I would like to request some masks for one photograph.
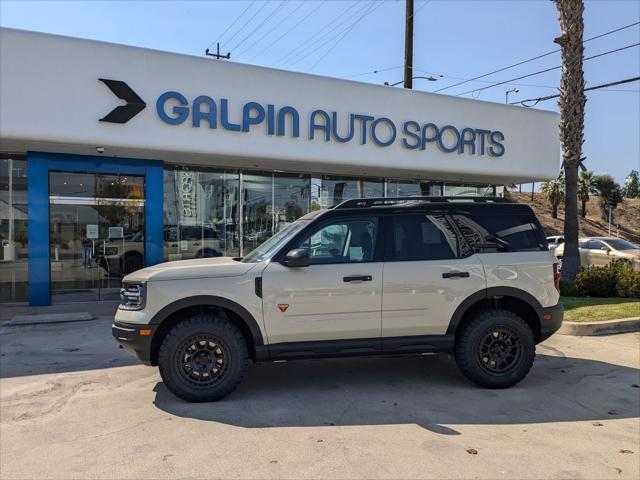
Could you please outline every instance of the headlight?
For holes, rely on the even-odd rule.
[[[118,248],[114,247],[107,247],[103,249],[103,255],[108,256],[113,256],[118,255]]]
[[[120,290],[121,303],[119,308],[125,310],[140,310],[144,308],[145,304],[145,285],[142,283],[125,283]]]

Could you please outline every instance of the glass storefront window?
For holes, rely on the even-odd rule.
[[[340,203],[345,200],[356,198],[384,197],[384,184],[382,179],[329,176],[323,176],[321,190],[321,203],[323,207],[332,207]]]
[[[441,184],[436,182],[415,180],[406,180],[386,179],[386,197],[424,196],[442,196],[442,191]]]
[[[170,261],[203,257],[226,256],[239,256],[240,252],[238,222],[239,174],[234,172],[199,170],[175,167],[164,170],[164,256],[166,261]]]
[[[0,303],[26,302],[28,298],[28,236],[27,226],[28,218],[27,195],[27,163],[24,157],[12,155],[1,155],[0,161]]]
[[[273,174],[269,173],[261,174],[244,173],[242,182],[243,197],[243,255],[248,253],[286,226],[308,212],[310,208],[310,198],[311,180],[309,175]]]
[[[482,185],[452,184],[444,184],[444,196],[472,196],[476,197],[491,196],[495,196],[496,192],[494,185]]]

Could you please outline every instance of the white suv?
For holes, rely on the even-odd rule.
[[[452,352],[462,372],[475,383],[488,388],[506,388],[523,379],[533,365],[536,344],[551,336],[562,324],[563,310],[559,302],[559,273],[556,257],[549,251],[543,230],[529,206],[494,198],[409,197],[350,200],[328,210],[312,212],[284,228],[244,258],[207,258],[166,263],[139,270],[124,278],[121,303],[113,327],[113,336],[147,365],[158,365],[166,387],[187,401],[213,401],[228,395],[239,383],[250,362],[308,358],[373,355],[397,355]]]

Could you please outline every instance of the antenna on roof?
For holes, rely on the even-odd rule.
[[[220,51],[220,46],[218,42],[217,45],[217,49],[216,53],[210,53],[210,51],[208,47],[205,51],[205,55],[208,56],[214,57],[219,60],[222,59],[230,59],[230,52],[229,52],[225,55],[221,54]]]

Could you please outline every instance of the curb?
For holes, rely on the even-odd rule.
[[[4,326],[22,326],[72,322],[87,321],[95,319],[93,315],[87,312],[74,312],[70,313],[50,313],[26,315],[19,315],[15,316],[9,321],[4,323]]]
[[[621,319],[597,322],[573,322],[565,321],[557,333],[564,335],[583,336],[592,336],[633,332],[640,331],[640,317],[635,317],[631,318]]]

